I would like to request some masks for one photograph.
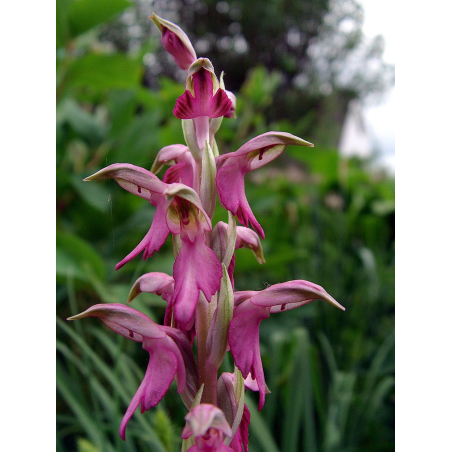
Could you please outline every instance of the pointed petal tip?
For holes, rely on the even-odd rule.
[[[327,300],[329,303],[341,310],[344,311],[346,310],[345,307],[344,307],[333,298],[331,296],[331,300]]]
[[[297,139],[296,143],[294,143],[295,145],[307,147],[314,147],[314,144],[305,140],[301,139],[302,138],[297,137]]]
[[[160,22],[161,18],[154,13],[156,12],[152,12],[152,13],[149,17],[159,29],[161,31],[162,31],[162,27]]]
[[[71,321],[80,319],[84,317],[83,314],[84,313],[82,313],[66,318],[67,321]]]

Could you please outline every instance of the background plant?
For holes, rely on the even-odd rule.
[[[238,250],[235,278],[236,289],[263,289],[266,285],[298,278],[321,282],[347,309],[346,314],[326,312],[319,302],[287,315],[274,316],[261,326],[261,346],[268,383],[272,393],[262,414],[256,413],[254,394],[246,402],[251,411],[250,450],[316,451],[389,450],[393,448],[394,406],[394,182],[382,172],[368,171],[370,162],[355,159],[343,160],[333,147],[322,147],[315,141],[316,149],[287,149],[284,157],[247,179],[247,197],[267,234],[263,243],[267,265],[259,266],[252,255]],[[71,329],[61,320],[98,302],[124,302],[133,281],[145,271],[171,272],[173,259],[169,243],[164,246],[157,260],[131,262],[117,273],[113,266],[141,239],[152,216],[149,207],[122,192],[114,183],[83,185],[82,179],[107,164],[124,161],[149,168],[160,147],[184,140],[179,121],[170,114],[182,85],[167,77],[155,75],[159,90],[148,90],[146,63],[159,42],[152,36],[141,41],[139,47],[122,46],[107,38],[123,19],[112,20],[131,4],[125,1],[58,1],[57,98],[57,434],[58,450],[144,450],[151,444],[152,450],[177,450],[180,433],[184,412],[173,387],[158,408],[131,420],[126,444],[117,437],[117,427],[146,364],[146,354],[92,322],[76,322]],[[262,65],[248,74],[238,93],[237,109],[241,122],[225,121],[217,135],[223,149],[235,150],[248,139],[267,130],[290,130],[314,142],[307,125],[312,124],[309,114],[275,120],[271,108],[280,91],[280,72]],[[134,306],[157,321],[163,317],[164,305],[158,297],[143,293]],[[213,221],[226,220],[225,212],[218,209]]]

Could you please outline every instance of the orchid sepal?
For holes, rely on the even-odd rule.
[[[166,146],[158,152],[150,171],[157,175],[164,165],[170,165],[170,166],[165,173],[163,180],[166,184],[177,183],[182,183],[192,188],[195,188],[196,163],[189,149],[186,145],[178,144]]]
[[[106,179],[113,179],[123,188],[131,193],[141,197],[150,201],[152,193],[158,194],[162,194],[166,187],[166,184],[159,179],[151,172],[143,168],[131,164],[123,163],[116,163],[102,169],[87,178],[83,179],[83,181],[90,181]]]

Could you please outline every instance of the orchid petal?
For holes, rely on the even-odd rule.
[[[250,223],[263,239],[266,235],[255,217],[247,200],[245,193],[244,175],[246,171],[242,161],[239,159],[231,159],[220,167],[218,163],[219,159],[224,156],[217,157],[217,174],[216,181],[219,199],[222,206],[236,216],[240,223],[246,226]]]
[[[88,181],[104,179],[113,179],[123,188],[131,193],[141,197],[150,201],[152,193],[162,194],[166,187],[166,184],[159,179],[151,172],[135,165],[121,163],[111,165],[84,179],[84,181]]]
[[[231,91],[225,90],[225,92],[228,97],[231,101],[231,108],[228,113],[224,115],[225,117],[232,118],[236,118],[236,97]]]
[[[248,300],[241,304],[242,312],[237,315],[234,312],[234,317],[230,324],[229,337],[229,345],[236,365],[241,371],[243,376],[250,374],[258,382],[260,396],[258,409],[261,410],[264,404],[266,389],[263,368],[260,354],[259,339],[259,326],[261,321],[269,317],[270,314],[269,309],[252,305]],[[247,309],[243,309],[245,304]]]
[[[185,391],[188,395],[190,404],[193,402],[199,389],[198,371],[191,346],[189,341],[184,333],[178,329],[167,326],[161,326],[160,328],[173,340],[178,347],[183,359],[186,378],[186,386]],[[178,385],[181,379],[178,373]]]
[[[157,174],[160,170],[165,164],[173,164],[171,163],[182,161],[185,154],[191,154],[189,149],[186,145],[178,144],[166,146],[159,151],[155,159],[151,169],[151,173]]]
[[[203,116],[213,118],[221,117],[228,113],[231,109],[232,104],[231,101],[223,89],[219,88],[219,83],[214,73],[210,61],[206,59],[198,59],[189,69],[186,88],[185,92],[177,99],[173,114],[180,119],[191,119]]]
[[[186,185],[192,189],[194,182],[194,171],[193,166],[185,162],[181,162],[174,165],[167,169],[163,178],[163,181],[168,184],[177,183],[181,183]]]
[[[195,223],[198,219],[203,229],[207,230],[211,230],[211,220],[203,208],[202,203],[197,193],[191,188],[183,184],[174,183],[167,186],[166,190],[164,192],[169,207],[167,211],[167,224],[170,230],[174,234],[180,234],[181,228],[180,224],[182,219],[182,223]],[[189,212],[181,212],[179,207],[188,208]],[[186,201],[190,205],[181,204],[180,200]],[[189,214],[189,218],[183,218],[184,216]]]
[[[229,445],[231,449],[235,452],[248,452],[248,436],[249,436],[248,432],[250,421],[250,412],[245,403],[239,427],[232,440]]]
[[[271,313],[279,312],[296,308],[317,299],[325,301],[342,310],[346,309],[325,291],[322,287],[310,282],[302,280],[295,280],[273,285],[264,290],[260,291],[249,299],[253,305],[270,308]]]
[[[68,320],[75,320],[90,317],[94,317],[98,318],[109,328],[115,332],[133,340],[137,342],[142,342],[143,338],[158,339],[164,338],[166,334],[161,331],[160,327],[144,314],[128,306],[118,303],[96,304],[80,314],[68,318]]]
[[[173,298],[175,317],[179,322],[187,327],[191,324],[196,306],[199,296],[199,292],[202,291],[208,301],[219,290],[222,276],[222,267],[214,253],[205,243],[204,235],[202,232],[197,234],[193,242],[182,236],[182,247],[175,261],[173,274],[175,279],[174,298]]]
[[[138,255],[144,250],[143,259],[150,257],[163,246],[169,234],[169,230],[166,219],[167,211],[167,203],[164,196],[152,194],[150,201],[156,208],[151,227],[145,236],[133,251],[127,255],[124,259],[117,264],[115,268],[118,270],[128,262]]]
[[[165,173],[163,180],[164,183],[168,184],[180,182],[190,187],[193,187],[196,164],[188,147],[180,144],[163,147],[157,155],[151,170],[156,175],[165,164],[172,165]]]
[[[324,300],[340,309],[346,310],[320,286],[304,280],[295,280],[271,286],[261,291],[251,291],[235,292],[234,297],[234,317],[230,324],[229,339],[229,345],[236,364],[243,376],[247,377],[248,382],[247,386],[252,389],[256,382],[260,393],[259,410],[264,406],[266,388],[259,346],[259,326],[261,321],[269,317],[271,313],[281,312],[299,307],[316,299]],[[250,383],[249,378],[256,381]]]
[[[187,354],[187,341],[179,331],[169,327],[162,327],[153,322],[149,317],[130,307],[120,304],[103,304],[93,306],[87,310],[67,320],[74,320],[89,317],[97,317],[108,327],[119,334],[142,344],[143,348],[149,353],[149,361],[144,378],[132,400],[124,416],[120,426],[120,436],[125,441],[125,430],[128,421],[140,403],[142,413],[157,405],[164,396],[177,373],[178,392],[182,393],[186,386],[186,379],[185,362],[183,356]]]
[[[152,272],[143,275],[136,280],[129,293],[127,301],[130,304],[141,292],[154,293],[161,296],[165,301],[173,293],[174,287],[174,278],[164,273],[156,272]]]
[[[141,414],[158,404],[168,390],[175,375],[178,368],[176,356],[164,347],[158,345],[154,343],[149,339],[145,339],[145,344],[143,347],[150,353],[150,357],[145,376],[130,404],[121,422],[119,432],[122,439],[125,440],[125,430],[128,422],[138,406],[141,402]]]

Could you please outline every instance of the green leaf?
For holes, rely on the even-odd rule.
[[[270,432],[269,427],[265,423],[264,419],[260,413],[257,409],[255,404],[249,396],[250,395],[245,395],[245,402],[250,412],[250,424],[249,429],[253,436],[253,440],[260,445],[258,450],[262,452],[280,452]]]
[[[309,350],[310,346],[309,332],[304,328],[298,328],[293,332],[293,336],[295,355],[293,361],[293,366],[291,378],[289,384],[289,396],[284,414],[283,437],[283,450],[286,452],[297,452],[300,448],[298,443],[299,433],[299,428],[301,421],[303,426],[303,450],[307,450],[313,452],[317,450],[313,400],[312,383],[311,381],[312,375]]]
[[[57,48],[65,46],[69,42],[70,38],[69,26],[68,11],[70,3],[70,0],[56,0],[56,42]]]
[[[102,141],[106,134],[106,128],[97,117],[85,110],[72,99],[66,99],[57,107],[57,125],[67,122],[78,135],[90,143],[98,144]]]
[[[132,121],[128,125],[125,129],[120,140],[118,140],[117,149],[114,150],[114,160],[118,162],[126,162],[147,168],[151,167],[154,159],[159,149],[158,130],[160,119],[161,119],[160,112],[157,110],[152,112],[143,114],[137,117]]]
[[[105,91],[112,88],[119,89],[124,89],[137,87],[140,82],[142,74],[142,68],[141,63],[130,58],[122,54],[99,54],[91,53],[80,58],[74,61],[69,68],[66,76],[65,83],[66,87],[90,87],[91,89]]]
[[[87,269],[93,271],[98,278],[103,279],[105,275],[105,267],[102,259],[96,251],[84,240],[70,233],[57,233],[56,240],[56,255],[57,253],[56,266],[57,282],[65,283],[68,273],[75,279],[87,282],[88,278]]]
[[[108,21],[114,18],[119,13],[134,4],[127,0],[73,0],[69,6],[68,12],[70,33],[71,37],[75,37],[91,29],[100,24]]]
[[[333,384],[331,390],[330,399],[328,407],[327,420],[324,437],[324,450],[329,451],[344,450],[341,448],[344,439],[349,411],[353,400],[355,381],[356,383],[356,374],[352,372],[343,372],[337,371],[333,376]]]
[[[101,451],[97,447],[87,440],[83,438],[79,438],[77,442],[77,446],[78,452],[99,452]]]
[[[71,178],[71,183],[73,187],[76,191],[86,203],[93,207],[101,212],[106,213],[111,209],[111,202],[109,190],[105,186],[98,184],[83,182],[84,177],[88,176],[88,174],[83,176],[79,175],[73,175]]]
[[[170,419],[165,411],[159,405],[154,414],[154,428],[157,435],[168,452],[173,451],[174,438],[175,436],[173,427]]]
[[[65,374],[63,370],[57,367],[56,382],[58,390],[65,399],[68,404],[77,417],[80,423],[91,439],[98,447],[101,447],[105,440],[102,434],[101,434],[89,412],[79,401],[71,389],[71,382]]]

